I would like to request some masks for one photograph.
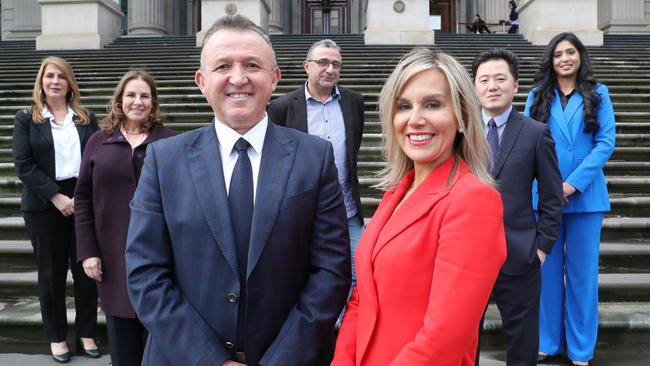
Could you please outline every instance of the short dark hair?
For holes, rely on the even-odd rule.
[[[273,66],[277,66],[276,56],[272,44],[268,35],[265,31],[248,18],[242,15],[237,14],[233,15],[227,15],[220,18],[206,31],[202,44],[202,49],[213,35],[220,30],[229,30],[243,32],[251,31],[256,33],[268,44],[271,49]]]
[[[474,59],[472,65],[472,76],[475,80],[477,70],[480,65],[488,61],[495,60],[503,60],[507,62],[509,70],[514,79],[518,81],[518,60],[516,55],[512,52],[504,48],[492,48],[483,51],[478,55]]]

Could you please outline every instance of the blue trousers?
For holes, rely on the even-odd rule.
[[[598,269],[600,238],[603,216],[602,212],[588,213],[564,214],[556,243],[542,268],[542,285],[540,305],[540,342],[539,351],[551,355],[556,355],[562,352],[566,341],[568,358],[574,361],[590,361],[593,357],[598,329]]]

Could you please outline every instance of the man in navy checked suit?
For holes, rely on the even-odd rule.
[[[317,137],[270,123],[264,110],[281,76],[268,36],[248,19],[238,15],[223,17],[206,32],[199,68],[194,79],[215,113],[214,122],[208,126],[150,145],[137,190],[133,200],[126,255],[129,294],[138,315],[150,333],[142,365],[311,365],[317,361],[346,298],[350,284],[350,252],[345,208],[338,181],[331,144]],[[240,154],[247,154],[252,173],[254,205],[248,246],[243,252],[233,226],[239,221],[229,208],[229,185]],[[246,141],[247,150],[232,151],[242,138]]]

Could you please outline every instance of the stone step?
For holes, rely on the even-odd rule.
[[[650,273],[650,242],[628,241],[624,242],[602,242],[600,246],[600,273]],[[0,240],[0,272],[23,272],[34,271],[36,267],[32,246],[29,240]]]

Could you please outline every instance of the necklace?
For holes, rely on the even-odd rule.
[[[131,132],[124,130],[123,131],[124,133],[128,135],[140,135],[144,132],[141,131],[137,132]]]

